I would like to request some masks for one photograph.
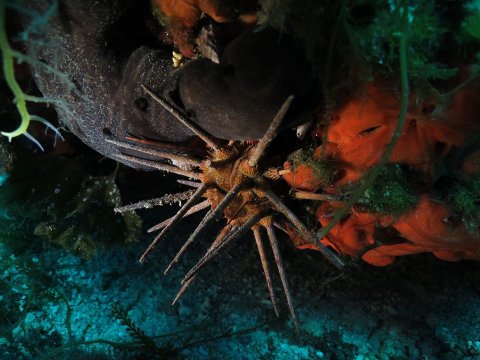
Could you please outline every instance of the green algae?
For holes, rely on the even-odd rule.
[[[306,165],[312,169],[315,176],[320,182],[322,185],[326,185],[330,184],[332,179],[334,175],[334,169],[327,161],[317,160],[314,155],[314,150],[311,148],[307,149],[301,149],[296,151],[289,155],[288,159],[292,164],[294,168],[302,165]]]
[[[367,206],[370,210],[379,213],[397,215],[401,215],[414,207],[418,201],[417,197],[410,187],[406,176],[402,168],[397,164],[393,164],[384,166],[370,188],[366,191],[362,200],[367,200]]]
[[[443,40],[448,31],[433,1],[420,1],[410,7],[409,26],[409,47],[407,51],[407,58],[409,73],[412,83],[416,85],[438,79],[448,79],[456,74],[456,69],[443,65],[438,62],[436,55],[442,46]],[[398,1],[387,2],[381,1],[364,1],[364,6],[369,6],[375,14],[366,24],[361,22],[350,13],[349,32],[352,38],[352,42],[356,44],[361,55],[370,66],[376,68],[375,72],[385,75],[389,75],[397,70],[399,60],[395,44],[401,30],[401,7]]]
[[[462,25],[462,29],[469,35],[475,39],[480,40],[480,1],[476,0],[472,0],[467,6],[468,14],[465,19]]]
[[[68,158],[47,154],[32,156],[21,154],[15,163],[4,183],[0,188],[0,201],[4,212],[0,219],[0,229],[1,241],[10,245],[18,251],[33,245],[36,241],[38,246],[42,241],[35,240],[37,235],[46,244],[57,244],[85,259],[94,256],[97,250],[114,243],[131,243],[138,238],[141,228],[141,219],[133,213],[115,214],[114,208],[122,205],[120,193],[115,183],[116,170],[106,175],[91,173],[88,159],[79,157]],[[35,176],[32,176],[32,169],[35,169]]]
[[[476,232],[479,230],[480,208],[480,176],[477,175],[464,179],[456,184],[453,188],[453,190],[450,196],[453,203],[454,209],[459,215],[464,224],[470,232]]]

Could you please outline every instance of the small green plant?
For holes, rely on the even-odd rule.
[[[37,103],[52,103],[57,104],[60,102],[56,99],[46,98],[29,95],[24,92],[15,77],[15,61],[20,62],[27,62],[33,65],[45,67],[47,71],[62,79],[69,87],[74,88],[74,84],[67,78],[67,76],[51,66],[15,50],[11,47],[7,33],[6,16],[6,8],[9,7],[20,12],[25,12],[27,8],[22,2],[18,3],[11,3],[4,0],[0,0],[0,48],[2,53],[3,71],[6,82],[14,97],[17,109],[21,119],[20,125],[14,130],[9,132],[0,132],[1,135],[7,137],[9,142],[14,138],[23,135],[33,142],[43,151],[43,147],[32,135],[28,133],[28,128],[31,121],[36,121],[41,123],[54,132],[55,136],[64,140],[58,129],[47,120],[37,115],[30,114],[27,105],[28,102]],[[32,20],[32,23],[38,23],[38,18],[43,18],[47,19],[57,11],[57,3],[55,0],[43,16]],[[28,40],[28,36],[24,35],[22,40]],[[27,35],[27,32],[22,33]]]
[[[138,345],[136,350],[149,359],[155,360],[156,359],[174,360],[179,358],[178,350],[172,345],[168,344],[161,347],[157,345],[154,339],[146,334],[143,330],[138,327],[128,315],[128,312],[119,304],[117,303],[112,306],[112,313],[126,328],[129,334],[135,341]]]

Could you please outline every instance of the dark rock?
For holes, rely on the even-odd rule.
[[[278,110],[289,95],[293,94],[296,98],[283,125],[292,125],[310,121],[308,114],[313,112],[321,102],[321,98],[317,92],[301,49],[285,34],[280,34],[271,28],[249,30],[228,44],[221,58],[220,64],[216,64],[206,59],[199,59],[186,64],[180,73],[178,84],[180,98],[193,121],[218,138],[247,140],[261,138]]]

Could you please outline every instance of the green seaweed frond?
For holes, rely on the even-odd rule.
[[[128,332],[133,338],[137,340],[141,343],[147,348],[153,349],[157,348],[155,342],[151,337],[147,336],[145,332],[137,326],[129,316],[127,310],[117,303],[112,305],[112,312],[115,317],[125,326]]]
[[[8,137],[9,141],[14,137],[22,135],[26,133],[30,120],[30,116],[26,104],[26,95],[21,88],[15,78],[14,71],[14,60],[11,47],[8,40],[6,27],[5,10],[5,6],[4,1],[0,1],[0,47],[2,51],[3,69],[4,74],[7,84],[15,96],[16,104],[17,108],[22,120],[20,125],[14,132],[1,132],[1,134]]]
[[[157,345],[153,337],[147,335],[142,329],[137,326],[129,316],[127,310],[117,303],[112,305],[112,313],[126,328],[129,334],[140,346],[139,350],[141,351],[142,355],[146,356],[150,359],[174,359],[178,358],[178,351],[173,345],[165,345],[161,347]]]
[[[37,140],[27,132],[31,120],[41,122],[55,133],[59,137],[63,139],[59,131],[49,122],[41,117],[30,114],[27,107],[27,102],[51,102],[51,99],[41,98],[25,94],[15,77],[14,59],[25,61],[30,58],[25,55],[13,50],[10,45],[7,33],[5,12],[6,4],[5,0],[0,0],[0,48],[2,53],[3,71],[6,83],[13,94],[15,98],[16,107],[21,118],[21,123],[16,129],[10,132],[0,132],[0,134],[6,137],[10,141],[14,138],[23,135],[33,142],[43,151],[43,148]]]

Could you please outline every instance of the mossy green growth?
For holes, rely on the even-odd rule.
[[[476,39],[480,40],[480,0],[474,0],[469,3],[466,6],[467,11],[467,15],[464,20],[462,24],[462,28],[467,34]]]
[[[14,224],[21,224],[23,229],[22,234],[29,232],[28,236],[2,237],[1,241],[9,243],[17,248],[30,247],[35,240],[34,234],[38,236],[46,243],[59,245],[84,258],[88,258],[96,254],[97,249],[105,247],[113,243],[129,243],[136,240],[141,230],[141,220],[135,213],[115,214],[113,208],[122,205],[119,191],[115,183],[115,171],[109,175],[92,175],[89,171],[88,161],[83,158],[66,158],[43,154],[41,155],[20,157],[6,179],[5,184],[0,187],[0,200],[5,212],[0,220],[0,233],[11,234]]]
[[[385,214],[400,215],[415,207],[417,201],[417,197],[408,185],[407,179],[402,168],[397,164],[391,164],[383,167],[372,185],[364,194],[362,201],[366,203],[368,208],[372,211]]]
[[[334,174],[334,168],[325,161],[317,160],[314,156],[314,149],[311,148],[307,149],[301,149],[296,151],[289,155],[288,161],[291,162],[294,168],[299,166],[303,164],[308,166],[312,169],[315,176],[321,183],[322,185],[326,185],[330,184]]]
[[[300,7],[295,0],[261,0],[260,20],[282,31],[289,31],[303,44],[307,56],[315,72],[322,80],[329,82],[323,86],[327,89],[334,85],[339,71],[347,72],[349,66],[355,74],[363,64],[367,64],[369,74],[376,75],[389,76],[397,71],[399,62],[397,46],[402,27],[402,6],[399,0],[388,1],[380,0],[362,0],[351,2],[345,0],[337,1],[325,1],[311,0],[303,1]],[[444,38],[448,33],[459,29],[452,29],[442,20],[442,6],[431,0],[424,0],[413,3],[409,8],[409,45],[407,54],[409,77],[415,85],[423,86],[433,80],[443,80],[451,78],[457,73],[457,69],[439,63],[437,53],[445,44]],[[478,13],[472,13],[465,20],[464,27],[469,34],[478,34]]]
[[[121,204],[121,199],[119,191],[114,182],[114,175],[103,177],[88,176],[84,179],[76,196],[71,199],[60,211],[52,207],[49,211],[51,219],[39,223],[34,230],[34,234],[45,238],[52,242],[72,251],[84,258],[88,258],[95,255],[98,245],[103,246],[105,241],[114,241],[117,235],[127,243],[134,242],[139,234],[141,225],[140,219],[133,213],[126,213],[119,216],[113,215],[113,209]],[[114,229],[119,225],[124,230],[119,232]]]
[[[475,232],[479,231],[480,213],[480,176],[479,175],[472,177],[470,177],[456,184],[453,188],[451,196],[453,203],[454,209],[461,217],[462,221],[470,232]]]
[[[480,40],[480,10],[479,12],[466,18],[464,24],[463,22],[463,27],[466,32],[473,37]]]
[[[398,69],[398,57],[396,46],[401,29],[402,8],[399,1],[370,0],[362,2],[364,6],[368,6],[374,12],[369,22],[365,24],[357,19],[354,11],[350,12],[348,30],[352,40],[361,55],[370,66],[373,73],[378,73],[389,76]],[[435,55],[444,44],[443,37],[449,30],[446,25],[442,23],[438,7],[433,0],[420,1],[410,7],[409,26],[409,44],[407,55],[409,77],[413,84],[421,87],[433,80],[442,80],[449,79],[457,73],[457,68],[450,68],[439,63]]]

